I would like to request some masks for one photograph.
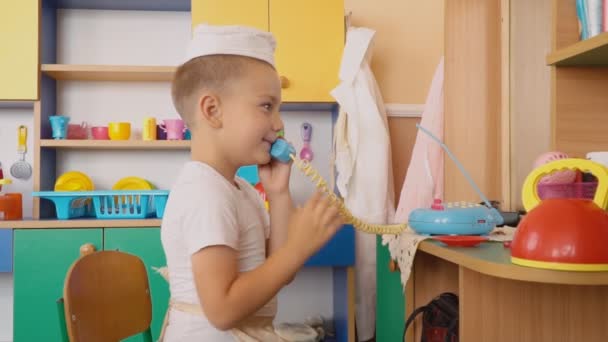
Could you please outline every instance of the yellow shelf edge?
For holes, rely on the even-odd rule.
[[[608,48],[608,32],[604,32],[591,38],[580,41],[555,51],[547,55],[546,59],[547,65],[556,65],[569,59],[579,57],[591,52],[592,51],[599,48],[604,47]],[[608,58],[605,65],[608,66]]]

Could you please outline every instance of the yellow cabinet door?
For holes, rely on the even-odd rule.
[[[344,44],[344,0],[270,0],[270,31],[275,35],[277,42],[276,59],[277,69],[284,82],[283,86],[282,101],[287,102],[336,102],[329,93],[338,83],[338,75]]]
[[[38,95],[39,56],[38,52],[39,12],[39,0],[20,0],[18,1],[0,1],[0,100],[38,100]]]
[[[205,23],[213,25],[242,25],[255,27],[268,32],[268,0],[192,0],[191,9],[192,24],[193,28],[200,23]]]

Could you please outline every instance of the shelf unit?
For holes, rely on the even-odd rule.
[[[553,0],[553,52],[547,56],[547,60],[551,67],[551,140],[553,149],[567,153],[571,157],[585,158],[587,153],[593,151],[608,151],[608,95],[608,37],[607,32],[583,41],[579,41],[578,32],[578,24],[575,5],[574,1],[565,1]]]
[[[608,32],[604,32],[596,36],[564,47],[551,53],[547,57],[547,64],[557,66],[608,66]]]
[[[190,140],[174,140],[176,141],[160,140],[147,141],[139,140],[64,140],[42,139],[40,142],[40,146],[44,148],[69,149],[80,149],[103,150],[186,150],[190,148]]]
[[[56,115],[60,100],[58,96],[64,91],[59,82],[83,81],[88,82],[163,83],[171,81],[176,69],[176,65],[137,65],[137,62],[123,64],[119,61],[106,65],[102,63],[81,64],[73,60],[60,59],[58,40],[63,39],[59,33],[59,9],[137,11],[145,11],[151,13],[155,11],[189,12],[191,8],[191,1],[187,0],[168,1],[160,0],[135,0],[126,2],[114,0],[95,1],[87,0],[46,0],[41,2],[40,32],[41,36],[40,67],[40,100],[34,103],[34,133],[33,191],[52,190],[59,169],[57,163],[61,160],[60,153],[72,153],[68,151],[182,151],[187,152],[190,146],[190,141],[151,141],[133,140],[121,141],[99,140],[53,140],[48,116]],[[34,198],[32,218],[45,220],[54,218],[54,207],[50,202]],[[72,226],[71,222],[62,223],[58,221],[52,225],[59,228]]]
[[[59,64],[43,64],[40,69],[44,74],[56,80],[71,80],[92,81],[149,82],[170,82],[177,67],[172,66],[146,66],[124,65],[81,65]]]

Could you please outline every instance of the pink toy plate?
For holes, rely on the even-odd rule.
[[[482,242],[487,241],[486,237],[471,235],[444,235],[442,236],[433,236],[433,238],[449,246],[456,247],[473,247],[478,245]]]

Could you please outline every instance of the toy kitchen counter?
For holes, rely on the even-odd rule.
[[[510,250],[498,242],[486,242],[474,248],[448,247],[436,241],[426,240],[420,243],[406,291],[406,317],[417,307],[425,305],[442,292],[453,292],[459,296],[460,341],[517,341],[521,342],[550,341],[608,341],[608,327],[605,323],[608,312],[608,272],[584,272],[551,270],[519,266],[510,263]],[[412,328],[408,329],[407,341],[420,341],[421,320],[420,315]]]

